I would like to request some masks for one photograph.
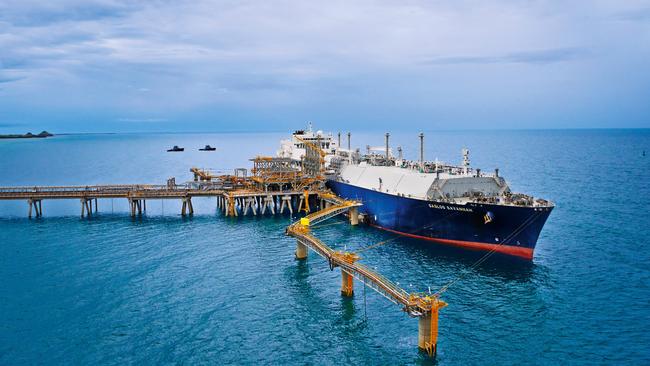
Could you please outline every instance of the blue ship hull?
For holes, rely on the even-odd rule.
[[[463,205],[435,202],[392,195],[336,181],[331,180],[326,183],[330,189],[342,198],[360,200],[363,204],[358,211],[365,215],[365,222],[381,229],[406,236],[475,250],[492,251],[531,260],[538,237],[553,207],[530,207],[497,205],[482,203],[470,203]]]

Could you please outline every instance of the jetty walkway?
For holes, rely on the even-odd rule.
[[[26,200],[29,206],[28,215],[31,219],[33,212],[37,218],[43,215],[42,200],[61,199],[79,199],[81,203],[81,216],[91,216],[98,211],[98,199],[108,199],[121,198],[129,200],[131,216],[142,215],[146,209],[146,201],[162,199],[180,199],[182,203],[181,215],[194,214],[192,198],[197,197],[216,197],[218,206],[226,216],[253,215],[269,213],[280,214],[288,211],[293,213],[294,207],[299,210],[309,206],[303,202],[317,192],[291,190],[285,191],[270,191],[266,192],[257,190],[241,189],[222,184],[204,183],[190,183],[178,185],[171,182],[166,185],[133,184],[117,185],[57,186],[34,186],[0,187],[0,200]]]
[[[438,326],[438,311],[448,304],[434,296],[407,292],[396,284],[368,267],[358,262],[361,258],[354,252],[345,252],[334,250],[315,237],[310,227],[340,214],[347,212],[350,218],[350,223],[355,226],[358,222],[358,207],[362,205],[360,202],[342,199],[332,194],[325,193],[320,197],[325,200],[324,208],[304,217],[287,227],[286,233],[297,239],[296,258],[301,260],[307,258],[307,248],[310,248],[327,260],[331,270],[337,267],[341,267],[341,292],[343,296],[353,296],[354,290],[353,278],[356,278],[366,285],[394,303],[403,306],[402,310],[406,312],[411,316],[419,318],[418,327],[418,347],[424,350],[431,356],[435,355],[437,350]]]

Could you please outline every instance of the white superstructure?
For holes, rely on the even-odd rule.
[[[291,139],[281,140],[281,145],[276,154],[278,157],[289,158],[298,161],[302,160],[306,153],[305,142],[312,143],[320,147],[325,153],[325,162],[324,167],[327,174],[333,174],[341,167],[343,160],[349,163],[354,161],[358,161],[358,155],[355,153],[343,148],[339,146],[341,137],[340,132],[335,140],[331,132],[327,134],[320,130],[314,132],[312,128],[312,123],[309,121],[307,130],[297,130],[292,134]],[[348,139],[350,134],[348,132]]]
[[[283,140],[282,139],[280,148],[277,152],[277,157],[291,158],[295,160],[301,160],[306,153],[305,142],[313,143],[319,146],[326,154],[331,155],[335,154],[338,149],[338,142],[333,137],[331,133],[326,135],[323,131],[319,130],[315,132],[312,129],[312,124],[310,121],[307,130],[298,130],[293,133],[291,139]]]
[[[470,166],[469,149],[462,148],[462,161],[459,166],[446,164],[438,161],[424,161],[421,152],[421,161],[406,160],[402,158],[402,148],[398,147],[398,156],[394,157],[388,143],[389,134],[386,134],[386,147],[366,147],[367,154],[362,156],[358,152],[340,148],[339,144],[330,133],[326,135],[321,131],[313,132],[310,122],[307,131],[295,131],[290,140],[283,140],[277,153],[279,157],[291,158],[300,161],[306,153],[304,142],[311,142],[318,145],[325,153],[325,167],[329,179],[388,194],[430,201],[452,202],[461,204],[472,201],[480,201],[498,204],[510,204],[536,206],[550,204],[544,200],[535,200],[529,196],[521,194],[512,194],[506,180],[499,176],[498,169],[493,173],[487,174]]]

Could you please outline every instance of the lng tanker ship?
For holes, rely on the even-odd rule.
[[[437,161],[423,161],[423,135],[420,133],[420,161],[410,161],[402,158],[401,147],[396,158],[389,147],[387,133],[385,148],[368,148],[364,155],[352,150],[348,141],[348,149],[341,149],[339,140],[335,142],[331,134],[325,135],[321,131],[313,132],[310,125],[309,131],[296,131],[290,140],[284,140],[277,155],[297,159],[304,157],[304,139],[317,142],[326,153],[327,186],[335,193],[343,198],[358,200],[364,204],[359,209],[363,222],[378,228],[401,235],[437,243],[477,250],[496,252],[531,260],[540,233],[554,206],[551,202],[524,194],[511,192],[508,184],[497,169],[490,175],[470,166],[469,150],[462,149],[462,164],[457,166]]]

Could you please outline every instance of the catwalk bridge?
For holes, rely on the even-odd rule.
[[[362,205],[360,202],[344,200],[332,194],[322,192],[321,199],[325,200],[324,208],[306,216],[287,227],[286,234],[297,238],[296,259],[307,259],[307,248],[310,248],[327,260],[332,271],[335,267],[341,267],[341,292],[343,296],[352,296],[354,292],[354,277],[366,285],[394,303],[403,306],[403,310],[411,316],[419,318],[418,341],[418,347],[424,350],[430,355],[435,355],[437,348],[438,326],[438,310],[448,305],[436,296],[421,294],[409,293],[388,279],[364,265],[357,262],[361,259],[355,252],[345,252],[334,250],[313,235],[309,227],[348,211],[351,225],[356,225],[358,221],[358,207]]]

